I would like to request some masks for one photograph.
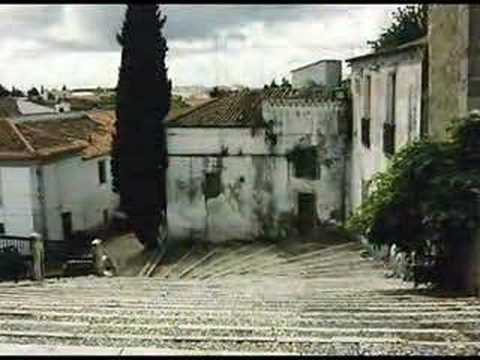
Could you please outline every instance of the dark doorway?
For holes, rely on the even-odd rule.
[[[72,219],[71,212],[65,212],[61,214],[62,221],[63,237],[64,241],[68,241],[71,240],[72,234]]]
[[[310,230],[314,227],[317,219],[316,208],[316,198],[314,194],[304,193],[298,193],[298,223],[299,231],[302,233],[308,232]]]

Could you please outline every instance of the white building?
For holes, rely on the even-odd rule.
[[[113,120],[109,113],[99,112],[86,115],[82,113],[75,117],[71,114],[66,118],[60,115],[40,116],[36,119],[30,116],[28,120],[19,121],[0,119],[0,230],[10,235],[26,236],[35,231],[52,240],[67,240],[74,231],[95,229],[107,220],[117,203],[116,197],[111,191],[110,168],[110,143]]]
[[[343,107],[341,102],[324,99],[307,100],[295,97],[295,91],[282,94],[282,88],[276,94],[259,91],[245,91],[217,99],[171,119],[168,123],[168,138],[169,168],[167,172],[167,192],[169,237],[173,240],[189,238],[214,242],[249,239],[265,236],[279,236],[284,228],[294,226],[295,219],[302,222],[302,227],[311,226],[320,221],[340,220],[343,209],[344,160],[345,143]],[[309,163],[299,164],[294,158],[294,153],[301,157],[311,155]]]
[[[321,60],[316,62],[291,70],[292,84],[293,88],[301,88],[313,84],[334,87],[340,84],[342,76],[341,60]]]
[[[349,212],[354,211],[368,195],[369,190],[368,185],[373,175],[386,169],[392,155],[405,145],[419,138],[425,130],[425,118],[422,114],[425,108],[422,98],[422,94],[426,94],[427,83],[424,79],[425,73],[424,69],[426,56],[425,45],[425,39],[421,39],[414,42],[400,46],[391,50],[376,52],[348,60],[352,67],[351,84],[353,107],[353,135],[349,177],[350,181],[350,203]]]

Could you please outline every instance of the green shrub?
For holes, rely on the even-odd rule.
[[[450,139],[446,141],[421,140],[405,147],[395,154],[387,170],[374,176],[371,181],[372,193],[359,209],[349,220],[347,224],[348,229],[366,236],[373,245],[396,244],[400,250],[409,252],[414,251],[420,257],[433,254],[438,265],[452,254],[452,249],[459,244],[468,243],[471,239],[473,231],[479,224],[475,192],[480,189],[480,114],[472,112],[468,117],[454,121],[449,129]],[[437,275],[441,268],[437,267]]]

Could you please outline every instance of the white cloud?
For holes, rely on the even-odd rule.
[[[167,57],[170,75],[176,85],[199,84],[209,85],[220,84],[241,84],[251,86],[261,86],[272,79],[287,75],[290,69],[324,58],[346,59],[369,51],[365,41],[375,39],[383,27],[388,24],[390,12],[396,9],[397,5],[277,5],[268,6],[242,5],[166,5],[167,21],[167,32],[170,50]],[[41,12],[37,6],[0,5],[0,29],[5,35],[0,41],[0,83],[9,87],[15,85],[25,89],[33,84],[59,87],[66,83],[68,87],[87,86],[115,86],[117,79],[121,53],[115,42],[115,32],[120,29],[124,10],[124,5],[47,5]]]

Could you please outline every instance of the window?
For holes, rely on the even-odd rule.
[[[387,114],[386,121],[383,128],[383,150],[386,155],[393,155],[395,151],[395,122],[396,100],[396,74],[393,72],[388,75],[387,84]]]
[[[101,160],[99,161],[98,162],[98,171],[100,185],[106,183],[106,162],[105,160]]]
[[[4,223],[0,223],[0,234],[5,234],[5,228]]]
[[[109,221],[109,214],[107,209],[104,209],[103,212],[103,221],[104,225],[107,225]]]
[[[361,131],[361,135],[360,133],[362,143],[365,147],[370,148],[371,143],[370,139],[371,113],[370,115],[371,109],[371,76],[367,75],[364,82],[363,107],[363,116],[361,119],[361,125],[360,123]]]
[[[365,118],[364,116],[361,121],[361,138],[362,142],[365,147],[370,148],[371,143],[370,140],[370,118]]]
[[[397,73],[393,72],[388,74],[387,83],[387,123],[391,123],[391,124],[395,123],[395,114],[396,108],[395,110],[396,102],[396,74]]]
[[[307,148],[297,148],[293,157],[293,161],[295,173],[295,177],[301,178],[312,179],[320,179],[320,169],[318,165],[318,157],[317,148],[312,146]]]
[[[370,113],[371,111],[371,76],[367,75],[365,79],[364,98],[364,108],[363,117],[369,119],[371,115]]]
[[[205,186],[204,190],[205,198],[208,199],[217,197],[220,194],[221,190],[221,181],[220,172],[207,172],[205,178]]]

